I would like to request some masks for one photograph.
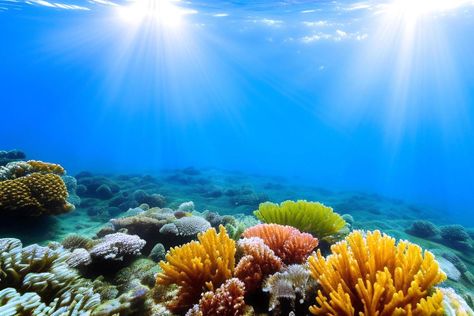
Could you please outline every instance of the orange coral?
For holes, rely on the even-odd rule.
[[[0,212],[9,215],[23,215],[36,216],[44,214],[58,214],[68,212],[74,209],[74,206],[66,201],[68,195],[66,187],[62,179],[58,175],[52,174],[31,173],[30,175],[12,180],[0,181]]]
[[[177,284],[180,288],[177,298],[168,305],[169,309],[174,312],[181,312],[188,309],[199,300],[200,295],[205,291],[214,290],[227,280],[232,277],[235,263],[235,241],[229,238],[224,227],[220,225],[218,234],[214,228],[209,229],[205,232],[198,235],[198,241],[193,241],[179,247],[171,248],[166,257],[166,261],[161,261],[160,266],[163,272],[158,274],[157,278],[157,282],[164,285]]]
[[[351,233],[344,241],[331,246],[332,254],[325,259],[319,251],[315,256],[311,256],[308,261],[312,275],[318,282],[321,288],[318,292],[316,299],[316,305],[310,306],[310,312],[315,315],[353,316],[351,315],[369,316],[410,315],[443,315],[442,294],[438,289],[432,294],[433,286],[445,280],[446,276],[439,268],[438,264],[431,253],[426,251],[422,254],[422,249],[418,246],[402,240],[397,245],[394,238],[383,235],[379,231],[369,232],[365,235],[359,231]]]
[[[308,233],[302,233],[297,229],[293,227],[275,224],[260,224],[246,229],[242,235],[245,237],[259,237],[274,251],[276,255],[282,259],[285,264],[300,264],[304,262],[308,256],[318,244],[318,240]]]
[[[215,292],[211,291],[204,293],[199,301],[199,305],[195,305],[185,316],[208,316],[212,315],[219,316],[239,316],[244,315],[246,307],[244,299],[244,283],[235,278],[233,278],[228,280],[218,288]]]
[[[263,240],[257,237],[247,238],[239,240],[238,244],[244,255],[237,264],[235,271],[235,276],[244,282],[247,294],[252,293],[259,289],[261,286],[265,277],[278,271],[282,268],[283,264],[280,258],[276,256],[272,250],[263,242]]]
[[[43,161],[41,161],[30,160],[26,162],[32,167],[32,172],[49,173],[58,174],[56,175],[61,175],[65,174],[65,171],[63,167],[58,164],[42,162]]]

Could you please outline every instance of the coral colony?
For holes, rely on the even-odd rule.
[[[395,238],[377,229],[367,229],[349,214],[341,215],[322,203],[299,200],[288,200],[278,204],[263,200],[264,195],[241,188],[197,190],[206,200],[228,198],[234,207],[255,205],[254,216],[230,214],[225,215],[210,211],[198,212],[193,202],[183,202],[170,207],[164,184],[157,185],[156,179],[123,177],[117,180],[89,173],[79,173],[76,178],[67,175],[60,165],[26,159],[24,153],[13,151],[0,154],[0,214],[12,225],[20,226],[33,220],[54,217],[70,224],[79,216],[110,219],[107,223],[82,231],[79,225],[75,234],[64,234],[59,228],[56,235],[43,240],[43,245],[34,244],[25,246],[19,238],[0,238],[0,315],[184,315],[188,316],[293,315],[375,316],[394,315],[474,315],[472,308],[473,265],[459,252],[473,247],[472,233],[460,225],[438,227],[429,221],[414,221]],[[166,181],[184,186],[201,188],[209,184],[198,170],[186,169],[167,177]],[[46,221],[45,231],[58,225],[55,221]],[[135,190],[124,190],[125,182],[134,184]],[[150,192],[149,187],[162,187],[161,192]],[[34,237],[38,230],[24,234]],[[97,210],[96,204],[106,206]],[[420,246],[405,239],[415,240]]]

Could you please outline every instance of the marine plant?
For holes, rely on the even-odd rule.
[[[218,234],[213,227],[205,232],[198,234],[198,241],[193,241],[178,247],[171,248],[166,256],[166,260],[159,263],[162,270],[157,276],[157,283],[164,285],[178,284],[180,288],[177,298],[168,304],[168,308],[174,312],[179,312],[186,311],[199,300],[201,293],[216,289],[228,279],[233,276],[235,261],[235,251],[236,253],[235,241],[228,236],[224,227],[220,225]]]
[[[280,257],[285,264],[299,264],[305,262],[308,256],[318,244],[318,240],[308,233],[302,233],[294,227],[275,224],[261,224],[248,228],[243,232],[242,236],[246,238],[254,237],[258,237],[262,239],[266,245],[270,247],[278,257]]]
[[[427,251],[423,253],[421,248],[417,245],[404,241],[396,243],[395,239],[383,234],[378,231],[364,233],[356,230],[340,242],[331,246],[332,254],[324,258],[319,251],[308,260],[312,276],[320,285],[316,299],[316,304],[310,307],[310,312],[315,315],[336,315],[340,316],[349,315],[371,316],[402,315],[443,315],[443,293],[438,289],[434,289],[435,285],[445,280],[447,276],[441,271],[433,254]]]
[[[346,224],[343,218],[338,214],[333,211],[333,209],[317,202],[311,202],[304,200],[293,201],[289,200],[278,204],[267,202],[260,204],[258,210],[254,211],[254,215],[260,220],[265,223],[270,223],[293,226],[303,232],[307,232],[312,234],[320,239],[330,236],[340,231]]]

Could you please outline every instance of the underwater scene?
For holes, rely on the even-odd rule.
[[[69,0],[0,0],[0,316],[118,316],[294,316],[303,315],[364,316],[474,315],[474,54],[474,1],[468,0]]]

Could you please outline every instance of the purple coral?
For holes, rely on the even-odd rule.
[[[113,233],[105,236],[100,243],[93,247],[89,252],[92,258],[99,258],[115,260],[122,260],[124,256],[131,255],[140,255],[140,251],[145,245],[147,242],[136,235],[129,235],[122,233]]]

